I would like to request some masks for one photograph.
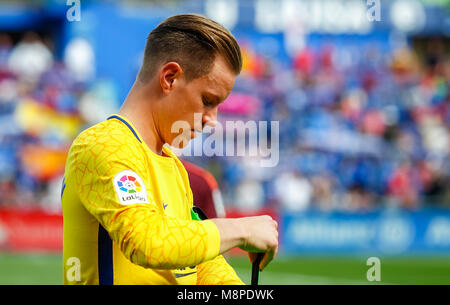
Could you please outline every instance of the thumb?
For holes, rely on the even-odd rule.
[[[248,255],[250,263],[253,263],[256,259],[258,255],[258,253],[254,252],[248,252]]]

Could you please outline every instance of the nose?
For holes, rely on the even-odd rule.
[[[217,125],[217,111],[218,107],[214,107],[214,108],[203,115],[202,119],[202,123],[203,127],[206,125],[207,125],[213,128]]]

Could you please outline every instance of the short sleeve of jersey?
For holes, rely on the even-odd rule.
[[[163,214],[148,191],[149,175],[144,152],[140,149],[139,144],[129,143],[129,139],[113,129],[111,132],[99,134],[94,130],[88,129],[80,135],[74,143],[69,153],[70,165],[80,200],[89,213],[94,216],[110,235],[111,239],[119,245],[122,252],[132,263],[151,268],[172,269],[200,264],[217,256],[220,248],[220,237],[217,227],[211,221],[199,222],[169,217]]]

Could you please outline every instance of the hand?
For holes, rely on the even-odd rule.
[[[279,224],[269,216],[266,215],[262,216],[241,218],[245,223],[246,228],[249,234],[244,244],[238,247],[250,253],[248,253],[251,264],[257,259],[258,253],[264,252],[264,255],[259,265],[259,269],[262,270],[267,266],[277,253],[278,249],[278,233],[277,228]]]
[[[260,264],[260,270],[263,270],[275,256],[278,250],[278,226],[277,222],[267,215],[259,216],[237,218],[232,218],[228,219],[220,218],[211,219],[211,221],[215,223],[220,233],[220,249],[219,254],[223,254],[232,248],[237,247],[249,252],[264,252],[265,254]]]

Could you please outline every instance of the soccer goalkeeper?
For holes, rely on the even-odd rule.
[[[64,284],[244,284],[221,255],[236,246],[248,251],[265,253],[259,269],[264,268],[274,257],[278,248],[277,223],[268,216],[197,221],[192,211],[193,201],[187,173],[179,159],[164,144],[182,147],[207,124],[214,126],[219,104],[224,101],[231,91],[242,64],[240,49],[231,33],[216,22],[199,15],[178,15],[166,19],[149,34],[142,65],[135,82],[118,114],[84,131],[74,140],[68,155],[62,192],[62,202],[64,223],[63,258]],[[67,276],[74,257],[79,263],[79,276]],[[190,129],[173,132],[174,122],[184,122]],[[200,124],[194,122],[194,113],[202,115]]]

